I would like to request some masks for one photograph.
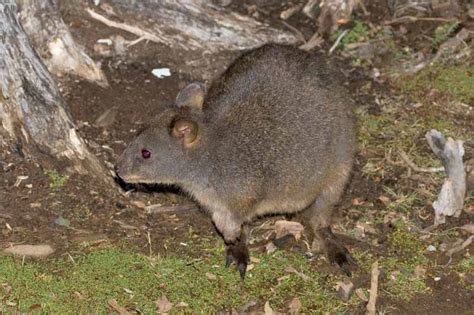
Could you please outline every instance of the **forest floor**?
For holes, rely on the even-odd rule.
[[[237,270],[224,268],[224,245],[207,215],[178,191],[148,186],[125,193],[123,187],[103,187],[98,179],[71,175],[62,163],[43,168],[23,157],[21,150],[0,156],[3,171],[0,176],[0,249],[22,244],[49,245],[55,251],[45,259],[0,256],[0,313],[33,312],[58,314],[75,313],[137,313],[166,312],[177,313],[282,312],[363,314],[366,310],[372,262],[378,261],[381,271],[377,304],[378,314],[474,314],[474,244],[450,251],[464,242],[472,240],[474,211],[474,82],[473,41],[468,39],[466,46],[470,53],[452,61],[454,53],[414,74],[410,72],[421,56],[435,55],[442,45],[465,29],[473,29],[474,21],[465,14],[452,21],[409,21],[387,25],[386,21],[393,19],[384,4],[367,6],[370,16],[357,11],[352,22],[342,28],[350,30],[330,57],[339,68],[353,97],[358,121],[359,148],[352,178],[336,211],[334,227],[358,262],[358,268],[350,278],[328,263],[326,258],[309,253],[310,233],[305,229],[300,238],[275,239],[275,221],[284,217],[264,217],[252,224],[250,247],[252,259],[245,281],[240,280]],[[117,35],[133,40],[131,35],[70,12],[64,12],[64,17],[76,39],[96,61],[100,61],[110,83],[108,88],[69,78],[57,79],[81,135],[86,139],[93,152],[110,168],[128,143],[151,117],[173,101],[179,89],[194,78],[192,73],[180,73],[181,57],[165,46],[142,42],[130,48],[124,56],[106,52],[96,45],[97,40]],[[468,169],[468,191],[463,213],[459,218],[448,218],[447,223],[429,232],[423,230],[434,223],[433,204],[445,177],[444,172],[428,173],[414,171],[399,155],[404,152],[420,167],[440,167],[440,163],[430,149],[423,135],[435,128],[447,136],[464,141],[466,165]],[[255,1],[229,5],[227,9],[250,15],[273,25],[281,25],[278,16],[282,10],[302,1]],[[308,38],[315,32],[314,23],[300,12],[286,21]],[[317,48],[316,59],[327,52],[341,32],[337,33]],[[171,68],[171,76],[159,79],[150,73],[156,68]],[[347,299],[338,287],[342,283],[353,283],[354,291]]]

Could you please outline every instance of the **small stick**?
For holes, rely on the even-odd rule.
[[[417,166],[409,157],[403,150],[399,150],[399,154],[402,160],[412,169],[417,172],[433,173],[440,172],[444,171],[446,169],[443,167],[430,167],[426,168]]]
[[[107,25],[108,26],[120,29],[138,36],[140,40],[146,39],[156,43],[163,43],[169,45],[171,44],[170,41],[159,37],[147,31],[141,29],[135,26],[130,25],[123,23],[112,21],[90,9],[86,8],[86,12],[88,12],[91,17]]]
[[[301,41],[305,44],[306,44],[306,40],[304,36],[301,31],[296,28],[285,21],[281,21],[281,23],[294,32],[299,39]]]
[[[329,55],[332,54],[332,53],[337,47],[343,38],[347,35],[348,31],[347,29],[343,31],[338,37],[336,41],[330,49],[329,51]]]
[[[115,299],[112,299],[108,300],[108,305],[117,313],[121,315],[130,315],[131,313],[127,311],[124,307],[119,306],[116,300]]]
[[[149,231],[147,231],[147,240],[149,247],[149,256],[152,257],[152,251],[151,236]]]
[[[387,21],[383,24],[388,25],[390,25],[399,23],[408,22],[425,21],[444,22],[450,22],[454,20],[454,19],[441,18],[431,17],[425,17],[407,16],[402,16],[404,17],[397,18],[390,21]]]
[[[298,48],[303,50],[305,51],[309,51],[320,45],[324,42],[324,39],[318,34],[320,33],[315,32],[311,38],[304,44],[300,45]]]
[[[372,264],[371,279],[371,281],[370,294],[368,303],[366,307],[367,311],[366,315],[375,315],[376,313],[376,303],[378,292],[378,279],[380,271],[379,270],[378,265],[378,261],[377,261]]]
[[[146,206],[144,211],[148,214],[152,214],[163,213],[172,212],[189,211],[198,210],[198,208],[196,204],[192,203],[186,203],[182,204],[178,204],[173,206],[163,206],[159,204]]]

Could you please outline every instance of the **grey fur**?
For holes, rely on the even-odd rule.
[[[309,223],[317,234],[319,229],[328,227],[333,205],[338,201],[349,176],[356,146],[354,120],[349,97],[338,83],[336,76],[322,60],[314,58],[294,48],[275,45],[267,45],[241,56],[209,90],[206,95],[203,108],[173,106],[161,113],[154,124],[135,139],[122,155],[118,163],[118,173],[125,181],[134,182],[176,184],[193,196],[210,214],[215,224],[227,242],[232,243],[239,238],[242,225],[261,215],[277,213],[293,213],[307,209],[305,214]],[[184,145],[182,139],[173,136],[173,123],[183,119],[196,122],[198,127],[198,139],[190,145]],[[141,155],[142,148],[149,149],[153,153],[150,159],[144,160]]]

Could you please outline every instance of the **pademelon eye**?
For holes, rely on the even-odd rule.
[[[151,157],[151,153],[150,151],[146,149],[142,149],[141,152],[143,158],[145,159],[149,159]]]

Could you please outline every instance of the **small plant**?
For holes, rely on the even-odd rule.
[[[433,49],[436,49],[452,35],[460,25],[460,23],[457,19],[456,21],[449,22],[439,26],[435,29],[434,36],[432,40],[432,45]]]
[[[58,190],[58,189],[63,187],[68,179],[69,178],[67,175],[63,175],[58,172],[59,171],[52,169],[54,170],[49,170],[45,171],[45,173],[48,177],[50,181],[50,187],[54,190]]]
[[[366,25],[362,22],[358,21],[356,21],[354,26],[346,35],[341,41],[341,45],[343,46],[348,44],[360,42],[369,38],[369,30]],[[331,40],[334,42],[341,34],[343,32],[339,30],[331,35]]]

